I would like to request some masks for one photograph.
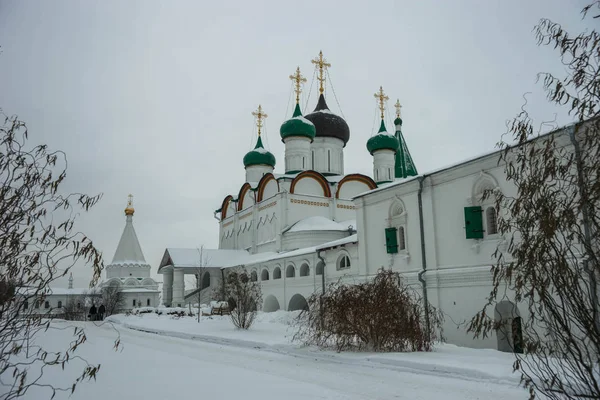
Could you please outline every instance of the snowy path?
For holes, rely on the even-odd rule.
[[[146,400],[199,398],[238,399],[406,399],[510,399],[526,398],[526,393],[513,385],[479,380],[466,380],[455,377],[437,376],[419,371],[407,371],[376,363],[371,365],[342,358],[310,357],[258,349],[244,348],[169,337],[119,328],[123,349],[119,354],[111,350],[116,335],[111,325],[95,326],[87,324],[88,342],[78,353],[91,361],[101,363],[102,367],[96,383],[87,383],[79,387],[71,399],[97,400],[142,398]],[[55,382],[69,383],[66,375],[58,370],[48,370],[45,378]],[[55,335],[65,335],[60,332],[50,332],[40,340],[55,342],[61,340]],[[30,392],[25,399],[41,399],[41,392]],[[58,394],[59,400],[69,396]]]

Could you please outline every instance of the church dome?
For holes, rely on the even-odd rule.
[[[249,152],[244,156],[243,161],[245,167],[257,165],[268,165],[274,168],[276,161],[274,155],[270,152],[264,148],[261,137],[259,136],[257,143],[254,149]]]
[[[371,155],[375,152],[379,150],[387,149],[388,150],[397,151],[399,147],[399,142],[395,135],[389,134],[386,130],[384,122],[382,120],[380,128],[378,133],[370,138],[367,142],[367,149]]]
[[[341,117],[334,114],[329,110],[322,93],[319,98],[317,106],[313,112],[305,116],[306,119],[313,123],[316,129],[316,137],[330,137],[337,138],[343,141],[345,146],[349,139],[350,135],[349,128],[345,120]]]
[[[314,124],[310,121],[302,116],[299,104],[297,104],[292,118],[288,120],[283,123],[280,129],[280,135],[283,141],[284,140],[289,137],[306,137],[313,140],[316,134],[316,129]]]

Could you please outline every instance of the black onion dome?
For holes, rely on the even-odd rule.
[[[345,146],[349,139],[350,135],[349,128],[345,120],[341,117],[332,113],[329,109],[325,101],[323,94],[321,94],[319,98],[317,106],[313,112],[304,117],[313,123],[316,129],[316,137],[330,137],[337,138],[343,141]]]

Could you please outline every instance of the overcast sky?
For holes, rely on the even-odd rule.
[[[552,49],[537,47],[531,29],[541,17],[552,18],[574,33],[585,29],[579,13],[585,2],[558,0],[439,1],[235,1],[0,1],[0,106],[6,114],[16,114],[28,124],[32,143],[46,143],[67,153],[69,162],[66,190],[104,194],[100,204],[80,219],[80,227],[103,252],[108,264],[112,258],[125,222],[123,212],[129,192],[135,196],[135,227],[146,257],[155,272],[166,247],[218,247],[218,225],[212,215],[227,194],[236,194],[244,181],[243,155],[255,145],[252,111],[261,103],[267,115],[266,145],[277,158],[276,172],[283,173],[284,148],[279,136],[279,125],[292,114],[290,75],[298,65],[309,80],[304,93],[309,91],[313,68],[310,62],[321,49],[332,66],[329,73],[342,111],[350,127],[351,137],[345,151],[345,173],[372,174],[372,159],[364,145],[376,128],[374,94],[381,84],[389,96],[403,103],[404,135],[419,172],[424,172],[492,150],[504,131],[506,121],[516,115],[523,102],[523,93],[530,92],[528,109],[538,122],[554,119],[555,110],[546,103],[535,80],[537,71],[564,72]],[[77,285],[85,285],[90,275],[82,265],[75,272]],[[330,88],[326,97],[333,112],[341,113]],[[316,106],[316,83],[308,100],[308,113]],[[569,122],[568,116],[558,115],[558,124]]]

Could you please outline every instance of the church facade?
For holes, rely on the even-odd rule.
[[[162,302],[169,307],[197,301],[196,291],[185,291],[185,274],[197,274],[202,264],[202,289],[207,300],[227,269],[243,266],[251,273],[252,279],[260,282],[263,294],[262,311],[297,310],[307,307],[306,298],[326,285],[340,280],[352,283],[370,279],[383,267],[402,273],[407,282],[422,291],[428,302],[442,312],[445,320],[442,333],[450,344],[508,350],[516,338],[500,335],[476,340],[466,332],[466,324],[484,305],[491,288],[492,253],[507,243],[498,233],[493,200],[483,201],[482,194],[487,189],[499,190],[506,194],[514,194],[515,190],[506,180],[496,152],[425,174],[418,174],[403,136],[399,102],[392,134],[388,133],[385,121],[385,95],[382,88],[375,94],[381,111],[380,130],[368,140],[366,146],[373,159],[373,177],[344,172],[344,148],[350,137],[350,130],[343,118],[330,111],[324,95],[325,70],[329,65],[320,54],[315,61],[321,88],[315,111],[303,116],[299,104],[301,76],[298,69],[292,77],[296,86],[296,106],[293,116],[281,126],[280,133],[285,149],[283,173],[275,173],[275,156],[265,149],[260,136],[265,114],[260,106],[254,114],[257,122],[258,136],[256,146],[243,159],[247,179],[237,191],[225,197],[215,214],[219,224],[219,249],[203,251],[208,257],[202,260],[195,249],[166,249],[158,271],[163,277]],[[520,320],[519,306],[511,303],[496,309],[497,317],[510,324]]]

